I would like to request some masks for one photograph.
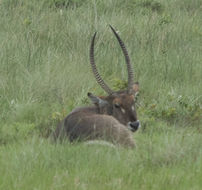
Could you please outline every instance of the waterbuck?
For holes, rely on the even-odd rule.
[[[58,126],[54,134],[55,138],[61,138],[68,137],[70,141],[76,140],[104,140],[127,147],[135,147],[135,143],[133,139],[131,131],[134,132],[140,127],[140,123],[137,119],[135,104],[135,96],[139,89],[139,85],[138,82],[134,83],[134,76],[133,71],[128,54],[125,46],[123,42],[117,33],[111,25],[110,27],[119,43],[125,57],[128,73],[128,86],[126,90],[115,91],[111,90],[108,86],[103,80],[99,74],[96,67],[94,59],[94,43],[96,35],[96,31],[92,39],[90,47],[90,62],[92,69],[94,75],[97,82],[109,96],[96,96],[89,92],[87,95],[94,105],[92,106],[82,107],[74,109]]]

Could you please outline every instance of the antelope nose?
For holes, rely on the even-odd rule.
[[[130,122],[130,129],[133,133],[134,132],[140,128],[140,124],[139,120],[138,120],[134,122]]]

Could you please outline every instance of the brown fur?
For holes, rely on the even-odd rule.
[[[70,113],[64,120],[64,121],[59,124],[54,134],[55,139],[68,137],[70,141],[77,140],[97,140],[97,139],[109,141],[115,144],[119,144],[128,147],[135,147],[135,143],[133,139],[131,131],[127,128],[127,124],[130,120],[132,122],[137,121],[136,112],[131,110],[131,106],[134,106],[134,95],[130,95],[123,93],[116,95],[112,95],[105,97],[101,97],[100,99],[104,100],[106,104],[104,105],[98,104],[96,101],[94,106],[88,107],[77,108]],[[121,109],[125,109],[125,113],[122,113]],[[118,105],[121,107],[114,107]],[[91,95],[95,98],[96,96]]]
[[[94,105],[95,106],[88,107],[78,108],[72,111],[58,126],[54,134],[55,139],[68,137],[70,141],[77,140],[104,140],[109,141],[115,144],[119,144],[128,147],[134,147],[135,143],[132,137],[132,132],[136,131],[140,127],[136,112],[134,99],[139,89],[139,84],[137,82],[133,84],[133,72],[128,53],[124,44],[115,30],[111,25],[110,27],[117,39],[125,57],[127,67],[128,71],[128,89],[115,92],[111,90],[103,80],[97,71],[94,59],[94,44],[96,33],[94,35],[91,42],[90,51],[90,62],[94,76],[99,85],[110,95],[106,96],[95,96],[88,92],[88,96]]]

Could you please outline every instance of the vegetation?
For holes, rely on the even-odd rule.
[[[0,7],[0,141],[0,189],[136,189],[202,189],[202,87],[201,83],[202,69],[202,0],[169,0],[78,0],[0,0]],[[94,32],[98,32],[96,43],[96,62],[100,72],[105,80],[115,89],[124,88],[126,84],[127,74],[123,56],[116,40],[109,29],[108,23],[117,29],[128,49],[134,68],[136,80],[140,83],[141,90],[137,101],[138,115],[142,125],[142,129],[134,135],[137,145],[136,150],[127,150],[120,147],[115,148],[99,145],[87,145],[83,143],[70,144],[68,141],[60,144],[55,144],[48,138],[60,120],[64,118],[74,107],[89,104],[87,97],[87,92],[104,95],[102,89],[97,85],[90,68],[89,61],[89,47],[91,38]]]

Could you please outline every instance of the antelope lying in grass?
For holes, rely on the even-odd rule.
[[[128,88],[125,90],[116,91],[112,91],[108,86],[103,80],[97,71],[94,59],[94,44],[96,33],[93,36],[90,48],[90,64],[91,64],[93,73],[98,84],[102,87],[104,91],[108,93],[108,96],[96,96],[91,93],[88,93],[88,96],[94,105],[92,106],[77,108],[72,111],[58,126],[54,134],[55,138],[61,138],[68,137],[70,141],[76,140],[104,140],[127,147],[134,147],[135,143],[133,139],[131,131],[134,132],[141,126],[137,118],[135,104],[134,100],[135,96],[139,89],[138,83],[134,83],[133,80],[134,76],[128,53],[125,46],[123,42],[112,26],[110,26],[119,43],[125,57],[128,73]]]

